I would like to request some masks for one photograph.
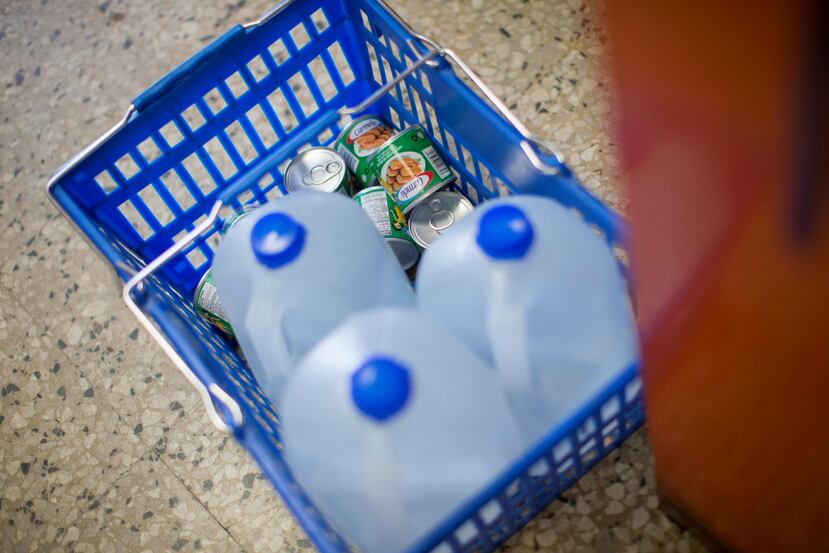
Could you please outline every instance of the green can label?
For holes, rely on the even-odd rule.
[[[197,313],[209,322],[227,334],[232,336],[233,332],[226,312],[220,300],[217,289],[213,281],[213,274],[212,269],[208,269],[198,285],[194,294],[194,306]]]
[[[383,120],[373,115],[367,115],[356,119],[343,129],[336,142],[335,149],[344,159],[348,168],[355,176],[360,188],[373,185],[376,178],[368,164],[368,159],[388,141],[394,133],[393,129]]]
[[[404,214],[408,212],[425,197],[454,180],[454,175],[435,149],[428,137],[420,127],[415,125],[408,128],[391,138],[369,161],[370,168]]]
[[[416,264],[420,254],[420,250],[406,229],[405,219],[401,211],[383,187],[375,186],[363,190],[354,196],[354,200],[360,205],[368,217],[374,224],[378,231],[382,235],[404,269],[408,269]]]
[[[354,200],[359,204],[380,233],[387,238],[397,238],[412,241],[405,229],[405,220],[402,213],[384,189],[378,185],[363,190],[354,196]]]

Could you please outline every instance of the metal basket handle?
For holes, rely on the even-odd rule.
[[[556,176],[562,173],[560,165],[563,161],[563,156],[560,151],[547,141],[531,132],[513,112],[453,50],[444,47],[426,35],[417,32],[410,26],[383,0],[377,0],[410,34],[428,46],[427,51],[441,54],[448,61],[456,66],[478,89],[484,96],[497,110],[517,131],[523,138],[520,144],[521,149],[534,167],[545,175]],[[385,92],[403,80],[412,71],[406,70],[379,90]],[[541,157],[539,150],[546,156],[552,155],[559,165],[547,163]]]
[[[123,287],[122,298],[128,308],[188,381],[197,391],[201,397],[209,418],[217,429],[230,433],[240,428],[244,422],[242,412],[238,404],[231,396],[215,383],[205,385],[166,337],[154,324],[133,298],[133,291],[141,288],[145,279],[204,232],[210,228],[218,216],[222,202],[216,202],[205,220],[200,223],[181,240],[175,243],[130,278]],[[229,415],[229,421],[216,409],[215,401],[221,403]]]
[[[245,178],[232,185],[221,194],[206,217],[192,230],[136,273],[127,281],[122,290],[122,297],[128,308],[188,381],[197,391],[201,397],[209,418],[216,428],[224,432],[231,432],[240,428],[244,422],[243,414],[237,402],[216,384],[205,385],[199,378],[166,337],[154,324],[133,298],[133,292],[140,289],[146,279],[167,262],[183,250],[203,233],[212,228],[226,199],[234,197],[235,191],[251,178]],[[326,118],[333,120],[337,117],[361,112],[369,107],[398,82],[416,70],[440,52],[430,51],[419,58],[393,81],[378,89],[356,106],[349,108],[342,108]],[[216,408],[217,400],[230,415],[230,421],[226,419]],[[262,160],[259,172],[268,168],[267,160]]]

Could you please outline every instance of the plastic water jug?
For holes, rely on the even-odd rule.
[[[489,201],[436,240],[424,254],[418,270],[416,285],[419,308],[445,323],[497,371],[527,445],[537,441],[569,412],[600,390],[602,384],[638,358],[637,332],[625,281],[607,244],[577,217],[549,198],[525,195]]]
[[[405,274],[393,253],[357,204],[343,195],[303,190],[260,208],[240,219],[232,226],[216,251],[213,268],[216,286],[234,331],[256,377],[273,402],[277,402],[286,380],[299,358],[323,337],[354,312],[380,306],[411,306],[415,304],[414,293]]]
[[[292,378],[282,400],[282,426],[286,457],[298,481],[327,518],[367,552],[396,552],[410,546],[492,480],[520,454],[518,432],[494,372],[443,326],[416,310],[391,308],[368,311],[354,315],[307,354]]]

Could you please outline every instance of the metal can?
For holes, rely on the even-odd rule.
[[[359,186],[366,187],[375,185],[376,177],[372,172],[368,164],[369,158],[392,137],[394,131],[390,125],[380,118],[374,115],[365,115],[354,120],[342,130],[335,143],[335,148],[345,160],[349,169],[354,175]]]
[[[305,189],[309,189],[327,192],[337,192],[350,195],[350,178],[345,161],[342,156],[332,149],[323,147],[312,147],[301,152],[289,163],[285,171],[284,182],[286,190],[290,193]]]
[[[410,211],[426,197],[453,181],[455,176],[435,149],[429,138],[419,125],[413,125],[395,135],[379,149],[369,161],[370,168],[404,214]]]
[[[213,281],[213,273],[212,268],[206,271],[197,285],[194,295],[193,301],[196,312],[206,320],[221,330],[229,336],[233,336],[232,328],[228,320],[227,314],[220,300],[217,289]]]
[[[470,201],[460,194],[452,191],[439,191],[415,207],[409,216],[409,227],[412,238],[418,245],[425,249],[440,235],[447,230],[459,220],[472,212],[474,208]]]
[[[405,220],[400,210],[382,186],[375,186],[364,189],[352,197],[362,208],[377,229],[384,237],[395,254],[404,270],[408,269],[415,265],[419,257],[419,250],[405,228]]]
[[[235,211],[231,216],[226,219],[222,226],[220,233],[221,236],[225,236],[232,226],[238,222],[241,219],[257,209],[261,206],[245,205]]]

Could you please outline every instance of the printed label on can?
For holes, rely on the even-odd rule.
[[[216,286],[213,282],[213,276],[212,269],[209,269],[198,285],[194,295],[194,305],[197,313],[227,334],[232,336],[233,334],[226,311],[221,303]]]
[[[404,229],[404,220],[403,215],[382,187],[372,187],[357,194],[354,198],[361,206],[381,234],[386,237],[394,236],[406,239],[409,238]]]
[[[354,196],[354,200],[359,204],[380,233],[382,234],[404,268],[408,268],[414,265],[419,257],[419,249],[405,227],[405,220],[402,213],[395,203],[389,196],[385,189],[379,186],[365,189]]]
[[[412,126],[393,137],[370,159],[369,165],[378,179],[404,213],[410,211],[420,200],[454,180],[454,175],[435,149],[426,135],[420,127]]]
[[[375,178],[368,165],[367,161],[394,133],[393,129],[384,121],[376,116],[368,115],[356,119],[343,129],[335,144],[335,149],[344,159],[348,168],[355,176],[361,186],[371,186]]]

